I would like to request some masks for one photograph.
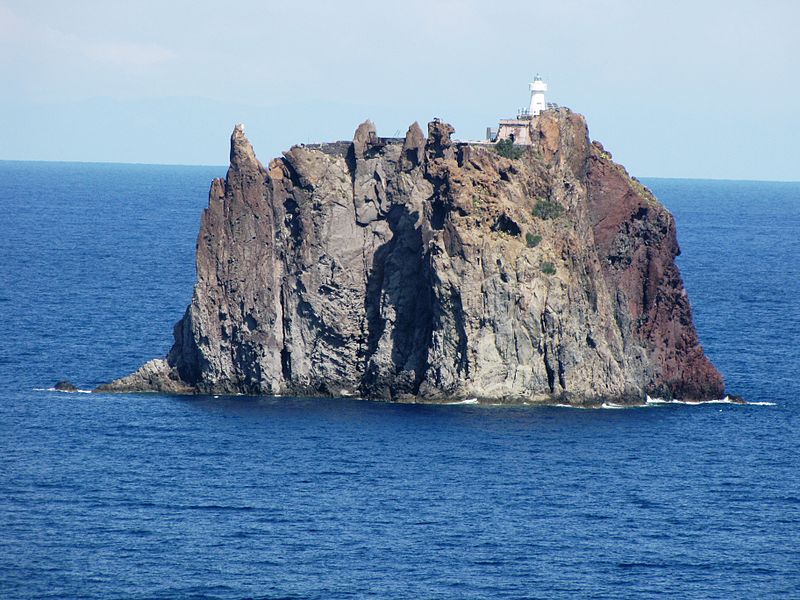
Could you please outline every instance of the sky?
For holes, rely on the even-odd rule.
[[[263,163],[297,143],[351,139],[358,124],[369,117],[383,136],[403,135],[414,120],[424,125],[435,116],[453,124],[458,139],[482,139],[486,129],[529,103],[528,83],[539,72],[549,85],[548,99],[586,116],[591,138],[599,140],[635,176],[800,181],[800,33],[800,2],[789,0],[658,0],[432,0],[372,1],[110,0],[0,0],[0,159],[225,165],[232,126],[240,121]]]

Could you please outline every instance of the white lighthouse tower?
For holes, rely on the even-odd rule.
[[[486,140],[494,143],[511,139],[515,145],[528,145],[532,143],[531,133],[533,126],[533,119],[549,108],[545,98],[545,93],[549,88],[538,73],[529,86],[531,94],[529,108],[521,108],[514,119],[501,119],[496,130],[492,128],[487,128]],[[551,103],[550,108],[556,108],[556,105]]]
[[[545,93],[548,88],[546,83],[542,79],[538,73],[533,82],[529,84],[531,95],[529,112],[530,116],[537,116],[546,109]]]

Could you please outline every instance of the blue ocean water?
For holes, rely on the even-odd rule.
[[[622,410],[512,407],[396,405],[349,400],[90,395],[37,391],[66,376],[85,389],[130,371],[169,348],[172,328],[192,294],[194,242],[210,179],[224,174],[224,168],[0,162],[0,501],[0,598],[800,598],[800,385],[797,380],[800,321],[800,184],[651,179],[645,182],[675,214],[683,253],[679,259],[702,341],[732,391],[765,405],[664,406]]]

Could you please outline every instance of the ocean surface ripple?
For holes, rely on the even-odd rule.
[[[756,404],[658,405],[631,410],[569,410],[557,407],[415,406],[328,399],[71,394],[46,390],[66,376],[84,390],[127,372],[170,348],[172,327],[191,298],[195,236],[211,178],[225,174],[222,168],[88,164],[0,162],[3,235],[0,239],[0,595],[4,598],[687,598],[800,598],[800,385],[797,381],[800,323],[800,184],[651,179],[645,181],[676,216],[683,254],[679,259],[704,347],[725,376],[729,389]]]

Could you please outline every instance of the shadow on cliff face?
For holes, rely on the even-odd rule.
[[[388,398],[402,394],[416,394],[427,370],[427,350],[431,332],[432,305],[430,284],[426,272],[422,233],[418,223],[418,213],[410,211],[407,205],[394,205],[385,218],[393,234],[391,239],[377,249],[371,271],[368,275],[365,302],[368,332],[366,366],[362,392],[368,397]]]
[[[191,304],[186,310],[183,317],[173,326],[174,342],[166,358],[168,365],[176,370],[181,380],[192,386],[197,386],[201,380],[204,357],[198,348],[192,333],[191,316]]]

